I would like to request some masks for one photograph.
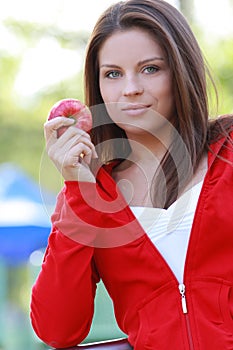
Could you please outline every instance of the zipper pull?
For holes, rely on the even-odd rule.
[[[181,296],[181,301],[183,313],[186,314],[188,313],[186,301],[185,292],[185,285],[183,284],[179,284],[179,289]]]

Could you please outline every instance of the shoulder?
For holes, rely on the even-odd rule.
[[[233,114],[224,114],[226,115],[221,115],[214,119],[210,119],[209,121],[208,130],[208,145],[214,144],[215,143],[222,139],[225,139],[232,142],[233,138]]]
[[[208,148],[210,152],[209,155],[210,164],[214,164],[219,166],[223,168],[226,166],[230,166],[232,169],[233,163],[233,115],[227,114],[229,115],[224,115],[220,116],[214,120],[210,121],[209,127],[208,144]]]

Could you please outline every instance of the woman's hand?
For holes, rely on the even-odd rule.
[[[51,159],[65,180],[74,181],[79,181],[96,182],[95,178],[89,167],[92,158],[97,158],[97,156],[94,145],[91,141],[89,134],[82,130],[72,126],[75,120],[64,117],[58,117],[49,121],[44,124],[44,130],[46,142],[46,147],[49,158]],[[57,129],[63,126],[67,126],[68,127],[64,134],[57,139]]]

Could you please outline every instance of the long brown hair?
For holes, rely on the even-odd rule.
[[[166,55],[172,76],[176,116],[175,127],[180,137],[175,139],[161,163],[160,173],[156,174],[153,189],[153,200],[154,205],[166,208],[174,201],[195,172],[208,142],[212,138],[209,134],[207,85],[206,78],[209,73],[204,61],[199,45],[186,20],[178,10],[168,3],[162,0],[127,0],[113,5],[106,10],[96,23],[87,48],[84,73],[85,77],[85,91],[86,103],[92,110],[94,121],[94,126],[92,132],[92,139],[95,145],[105,144],[101,151],[105,162],[117,158],[125,159],[130,151],[125,133],[122,129],[111,122],[104,105],[99,86],[99,70],[98,53],[105,40],[115,32],[134,28],[140,28],[147,31],[160,44]],[[164,185],[160,181],[162,172],[167,180]],[[114,139],[123,141],[114,146]],[[176,154],[175,162],[173,155]]]

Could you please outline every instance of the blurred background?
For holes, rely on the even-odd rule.
[[[59,99],[71,97],[83,100],[83,90],[82,73],[86,44],[94,24],[100,14],[107,6],[117,1],[105,0],[86,0],[82,2],[75,0],[8,0],[1,5],[0,16],[0,192],[0,350],[38,350],[47,348],[33,333],[29,319],[29,308],[31,287],[39,271],[50,228],[50,216],[54,206],[56,195],[62,185],[62,180],[47,158],[44,148],[43,126],[50,108]],[[221,5],[211,0],[179,0],[170,2],[183,12],[188,19],[196,35],[213,74],[219,93],[219,105],[217,110],[215,102],[211,106],[211,116],[233,112],[233,0],[221,0]]]

